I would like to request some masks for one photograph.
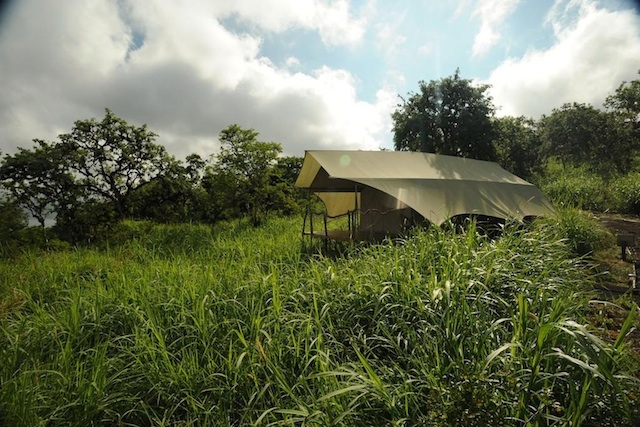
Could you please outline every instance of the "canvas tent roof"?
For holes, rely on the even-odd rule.
[[[428,153],[388,151],[306,151],[302,168],[295,186],[309,189],[318,195],[325,204],[328,216],[339,216],[357,208],[357,187],[368,186],[388,194],[412,208],[434,224],[441,224],[449,218],[461,214],[476,214],[504,218],[522,219],[528,216],[538,216],[551,214],[555,211],[550,203],[534,185],[501,168],[497,163]]]

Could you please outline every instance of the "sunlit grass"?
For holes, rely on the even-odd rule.
[[[0,264],[0,425],[353,425],[632,425],[637,420],[627,399],[638,399],[638,383],[631,377],[636,366],[626,353],[623,337],[633,325],[633,309],[616,342],[606,344],[585,320],[591,279],[555,224],[541,224],[527,231],[509,227],[499,240],[478,237],[473,228],[458,236],[433,228],[399,242],[351,248],[345,255],[328,257],[301,252],[300,220],[272,218],[257,230],[241,222],[210,226],[129,224],[121,231],[120,242],[98,250],[29,253]]]

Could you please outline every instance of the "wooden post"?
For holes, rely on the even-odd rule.
[[[306,223],[307,217],[309,213],[309,204],[310,200],[309,193],[309,189],[307,192],[307,206],[305,210],[305,213],[303,217],[302,233],[302,237],[304,240],[304,236],[306,227]]]
[[[325,209],[323,217],[324,223],[324,229],[325,237],[324,235],[325,245],[325,253],[329,252],[328,251],[328,235],[327,218],[327,214],[326,209]]]
[[[628,261],[626,258],[626,248],[629,247],[633,247],[635,244],[635,239],[633,235],[626,235],[620,234],[622,235],[617,235],[617,245],[621,247],[621,257],[623,261]]]
[[[313,210],[311,207],[311,190],[309,190],[309,228],[311,229],[309,232],[309,242],[313,242]]]
[[[360,225],[360,207],[358,201],[358,187],[356,183],[355,188],[355,194],[354,192],[355,202],[354,223],[355,234],[357,239]]]

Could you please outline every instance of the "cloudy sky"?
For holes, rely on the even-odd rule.
[[[0,9],[0,151],[14,153],[18,146],[31,147],[33,138],[52,140],[59,134],[70,131],[75,119],[102,118],[106,107],[136,126],[145,123],[159,135],[158,141],[179,158],[194,152],[207,156],[218,151],[217,134],[232,123],[259,131],[260,139],[280,142],[287,155],[302,155],[305,149],[367,149],[392,148],[391,115],[401,96],[418,89],[418,80],[435,80],[452,75],[459,66],[462,77],[492,85],[491,93],[500,115],[523,115],[536,118],[567,102],[585,102],[597,106],[625,80],[637,79],[640,68],[640,8],[634,0],[142,0],[13,0]]]

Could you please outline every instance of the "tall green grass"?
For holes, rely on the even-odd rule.
[[[614,202],[613,204],[616,211],[624,213],[629,213],[637,215],[640,214],[640,173],[635,172],[619,177],[611,183],[612,184],[608,190],[612,195]]]
[[[434,228],[394,243],[355,247],[339,258],[301,252],[300,221],[274,218],[257,230],[238,222],[217,226],[124,224],[119,243],[96,250],[29,252],[0,266],[0,425],[30,426],[43,425],[319,425],[633,425],[639,419],[628,398],[638,391],[634,365],[625,348],[624,337],[635,322],[633,309],[615,342],[605,343],[584,318],[591,279],[556,224],[548,223],[524,230],[509,227],[497,241],[483,238],[472,228],[457,236]]]
[[[578,167],[569,165],[563,166],[551,160],[547,165],[543,175],[537,181],[542,191],[558,206],[568,207],[600,212],[610,211],[625,214],[640,215],[640,174],[634,171],[624,175],[615,175],[604,177],[591,171],[585,166]]]
[[[540,218],[538,221],[553,229],[558,238],[562,239],[575,255],[582,256],[590,256],[597,251],[615,246],[615,237],[609,230],[601,226],[596,218],[590,213],[573,208],[562,207],[558,207],[556,218]]]
[[[537,180],[540,188],[557,206],[568,207],[597,211],[615,210],[617,201],[612,199],[612,195],[608,189],[609,181],[605,181],[603,177],[592,172],[585,166],[580,167],[565,165],[550,161],[546,166],[543,176]]]

